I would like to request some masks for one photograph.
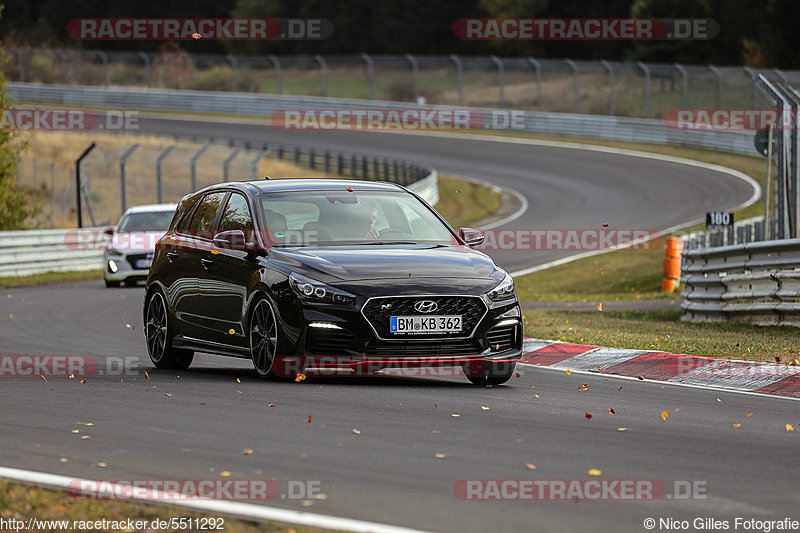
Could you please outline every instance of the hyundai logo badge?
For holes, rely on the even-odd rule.
[[[417,312],[424,313],[430,313],[436,311],[439,305],[435,302],[430,300],[422,300],[414,303],[414,308]]]

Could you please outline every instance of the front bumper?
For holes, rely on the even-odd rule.
[[[485,312],[470,332],[448,338],[439,336],[388,338],[384,331],[378,331],[362,312],[365,302],[360,302],[354,307],[327,305],[300,306],[295,315],[295,327],[283,328],[292,332],[293,353],[277,357],[273,368],[278,374],[293,376],[300,372],[314,371],[368,374],[384,370],[415,374],[417,369],[432,368],[447,374],[449,369],[476,368],[486,364],[514,363],[520,358],[522,351],[522,326],[521,313],[517,300],[512,300],[492,307],[487,304]],[[436,298],[435,294],[417,298]]]
[[[138,268],[134,266],[139,259],[146,259],[147,254],[143,253],[131,254],[111,254],[105,251],[103,260],[104,280],[111,281],[145,280],[149,272],[149,268]]]

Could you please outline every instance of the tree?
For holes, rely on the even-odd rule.
[[[17,153],[23,149],[24,145],[12,130],[0,129],[0,230],[6,230],[21,229],[26,219],[33,214],[33,209],[29,207],[27,197],[24,191],[17,187],[15,180],[17,165]],[[5,113],[9,108],[9,100],[6,94],[6,80],[2,68],[0,68],[0,113]],[[4,49],[0,46],[0,67],[5,64],[6,58]],[[2,6],[0,6],[0,17],[2,14]]]

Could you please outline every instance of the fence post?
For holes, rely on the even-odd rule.
[[[314,58],[320,66],[322,96],[325,97],[327,96],[327,63],[321,55],[315,55]]]
[[[609,75],[610,99],[610,115],[615,117],[615,74],[613,66],[604,59],[600,61],[602,66],[607,70]]]
[[[101,59],[103,63],[104,71],[104,82],[105,88],[108,88],[110,84],[110,75],[109,71],[108,58],[105,52],[101,50],[96,50],[95,52]]]
[[[225,159],[223,165],[223,181],[228,183],[229,179],[229,165],[237,155],[241,152],[241,148],[236,148],[230,155],[230,156]]]
[[[185,57],[186,57],[188,63],[189,73],[189,88],[194,90],[194,71],[195,69],[193,60],[190,54],[187,52]]]
[[[502,62],[496,55],[491,55],[490,60],[497,66],[498,76],[498,83],[500,99],[501,107],[505,107],[504,84],[504,66]]]
[[[754,81],[753,86],[753,110],[757,109],[759,104],[758,92],[758,88],[755,82],[756,74],[753,70],[746,66],[742,68],[751,78]]]
[[[191,159],[190,163],[191,167],[191,182],[190,180],[191,191],[193,192],[197,190],[196,167],[196,162],[202,155],[211,145],[207,143],[197,151]]]
[[[64,85],[68,83],[68,78],[66,54],[64,50],[60,49],[55,51],[59,58],[61,62],[62,76]]]
[[[651,118],[651,88],[650,69],[642,62],[638,60],[637,64],[643,71],[645,74],[645,81],[646,111],[646,118]]]
[[[717,80],[717,109],[723,109],[723,76],[720,70],[716,67],[712,65],[708,65],[709,70],[716,76]]]
[[[255,157],[251,164],[251,173],[253,180],[259,179],[258,166],[259,162],[265,157],[266,157],[269,151],[265,145],[263,150]]]
[[[19,82],[25,82],[24,75],[24,55],[21,49],[15,47],[14,49],[16,54],[18,63],[19,71]]]
[[[686,69],[678,63],[674,63],[674,66],[682,76],[682,92],[683,108],[688,110],[688,75]]]
[[[372,59],[367,53],[362,53],[361,57],[365,62],[367,66],[369,100],[374,100],[374,64]]]
[[[270,54],[268,57],[272,63],[275,71],[276,89],[277,94],[282,94],[281,66],[279,58],[275,54]]]
[[[532,57],[528,56],[525,60],[534,67],[536,76],[537,88],[537,110],[540,111],[542,110],[542,96],[541,73],[541,67],[540,62]]]
[[[127,206],[126,201],[126,180],[125,167],[127,159],[131,156],[140,145],[137,143],[130,147],[123,155],[120,159],[120,185],[121,203],[122,213],[126,210]]]
[[[157,158],[156,163],[156,174],[157,196],[157,203],[163,203],[162,170],[162,162],[176,146],[171,145],[166,147]]]
[[[573,72],[574,84],[574,97],[575,113],[580,113],[580,105],[579,82],[579,70],[577,65],[570,59],[566,59],[565,61],[567,65],[571,68]]]
[[[414,91],[414,103],[418,102],[419,98],[419,88],[418,69],[418,65],[417,61],[412,54],[405,54],[406,59],[410,62],[412,70],[412,74]]]
[[[144,65],[145,83],[146,88],[150,88],[150,60],[148,55],[144,52],[140,51],[138,55],[143,61]]]
[[[463,64],[456,54],[450,54],[450,60],[454,63],[456,68],[458,89],[459,99],[459,106],[463,106],[464,99],[463,86]]]
[[[50,199],[49,203],[50,219],[51,228],[52,227],[54,214],[53,213],[54,208],[53,206],[54,202],[55,190],[55,164],[51,162],[50,169],[51,178],[50,181]]]
[[[233,92],[238,92],[239,81],[238,62],[235,57],[231,54],[227,54],[226,58],[231,65],[232,71],[232,88]]]

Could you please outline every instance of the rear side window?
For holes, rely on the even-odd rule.
[[[240,230],[249,236],[253,228],[252,218],[250,212],[246,198],[239,194],[233,193],[230,197],[219,225],[219,231]]]
[[[213,237],[212,233],[214,220],[219,209],[225,197],[226,192],[210,193],[202,198],[195,209],[187,229],[190,234],[209,239]]]

